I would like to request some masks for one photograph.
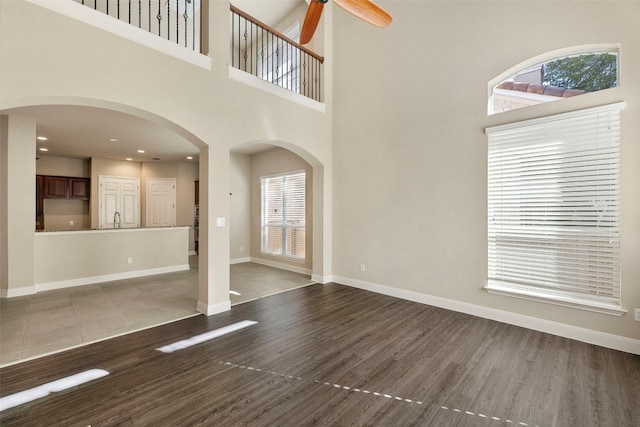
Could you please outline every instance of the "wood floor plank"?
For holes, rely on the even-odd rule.
[[[67,391],[53,393],[36,401],[0,412],[1,426],[45,425],[78,426],[156,425],[287,426],[364,426],[479,426],[524,424],[543,426],[640,426],[640,357],[467,315],[334,284],[311,286],[236,306],[229,312],[209,317],[199,316],[0,369],[0,396],[4,396],[95,367],[109,371],[110,375]],[[234,333],[166,355],[156,348],[243,320],[253,320],[259,323]]]

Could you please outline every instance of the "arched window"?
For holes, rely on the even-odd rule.
[[[549,53],[529,60],[507,71],[489,83],[489,98],[488,113],[493,114],[588,93],[619,86],[619,69],[618,65],[619,49],[615,47],[594,47],[573,48]]]

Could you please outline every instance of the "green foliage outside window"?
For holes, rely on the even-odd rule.
[[[617,56],[609,53],[602,54],[590,54],[564,58],[548,62],[543,65],[543,83],[547,85],[565,88],[586,90],[592,92],[617,86]]]

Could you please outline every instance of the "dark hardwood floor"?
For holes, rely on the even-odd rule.
[[[230,312],[211,317],[199,316],[0,369],[0,396],[5,396],[93,368],[108,370],[110,375],[69,390],[52,393],[47,397],[0,412],[1,426],[118,426],[122,425],[293,426],[319,425],[324,426],[495,426],[640,426],[640,357],[492,321],[338,285],[314,285],[236,306]],[[257,324],[213,340],[171,353],[158,352],[157,348],[243,320],[255,320]]]

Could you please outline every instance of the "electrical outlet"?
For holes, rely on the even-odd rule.
[[[244,252],[244,248],[242,245],[239,250],[241,251],[239,252]]]
[[[634,320],[640,322],[640,308],[635,308],[634,311]]]
[[[74,221],[72,220],[70,220],[69,223],[70,226],[73,226],[74,225]]]
[[[365,264],[361,263],[360,266],[360,272],[365,272]]]
[[[130,264],[134,263],[133,262],[133,258],[132,257],[128,257],[127,259],[127,263]]]

